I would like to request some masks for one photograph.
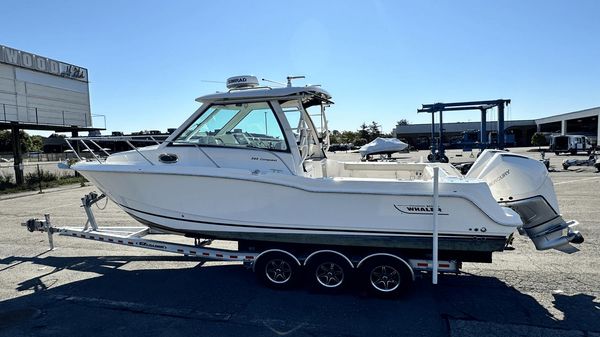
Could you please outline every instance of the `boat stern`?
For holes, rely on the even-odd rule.
[[[495,199],[500,205],[511,208],[519,215],[523,223],[519,228],[519,233],[527,236],[531,239],[538,250],[555,249],[566,252],[573,252],[578,250],[570,243],[576,244],[584,242],[583,235],[574,229],[578,225],[578,221],[565,221],[560,213],[553,183],[546,168],[542,162],[523,156],[497,150],[485,150],[467,173],[467,177],[477,178],[486,181]]]

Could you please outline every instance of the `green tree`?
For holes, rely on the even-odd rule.
[[[35,135],[31,136],[24,131],[22,129],[20,132],[20,144],[21,152],[38,152],[42,150],[43,146],[43,137]],[[0,131],[0,152],[12,152],[12,132],[8,130]]]
[[[362,146],[368,143],[368,140],[364,138],[358,138],[360,139],[356,139],[354,143],[355,146]]]
[[[28,151],[31,152],[42,152],[43,150],[43,143],[44,137],[38,135],[34,135],[29,137],[29,144],[27,144]]]
[[[12,131],[7,131],[3,130],[5,131],[0,131],[0,152],[8,152],[12,151],[11,132]]]
[[[410,122],[406,119],[400,119],[397,123],[398,126],[405,126],[410,124]]]
[[[340,139],[341,133],[337,130],[333,130],[330,134],[330,144],[338,144],[340,143]]]
[[[369,136],[366,140],[371,141],[381,136],[381,129],[380,131],[381,126],[376,122],[374,121],[368,126]]]
[[[546,140],[545,136],[541,133],[540,132],[536,132],[532,137],[531,140],[531,144],[535,146],[538,146],[538,150],[541,150],[541,146],[544,145],[546,145]]]
[[[357,138],[357,134],[351,131],[343,131],[340,136],[340,143],[354,143]]]
[[[369,139],[370,136],[369,127],[366,123],[362,122],[364,123],[359,127],[358,134],[358,138],[367,139]]]

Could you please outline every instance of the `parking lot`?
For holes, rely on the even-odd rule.
[[[85,221],[85,213],[79,205],[82,195],[94,190],[93,186],[68,188],[41,194],[27,193],[16,198],[0,197],[0,336],[43,336],[70,335],[93,336],[138,335],[166,336],[215,335],[275,336],[366,336],[393,335],[420,336],[600,336],[600,174],[592,167],[573,167],[564,172],[560,164],[563,159],[573,157],[548,155],[554,168],[551,173],[564,219],[576,219],[586,240],[575,254],[569,255],[556,251],[536,251],[530,241],[517,235],[514,244],[516,249],[494,254],[494,264],[465,263],[461,275],[443,275],[435,287],[427,274],[419,279],[410,293],[396,300],[382,300],[369,297],[358,288],[335,294],[315,292],[302,287],[289,291],[270,290],[259,284],[251,272],[238,263],[204,262],[164,253],[56,236],[54,251],[47,251],[47,236],[42,233],[30,233],[19,224],[29,218],[49,213],[56,225],[82,225]],[[110,201],[104,210],[94,209],[100,225],[138,225]],[[454,151],[449,154],[452,161],[471,161],[469,155]],[[404,160],[419,160],[426,152],[399,155]],[[356,158],[356,154],[337,153],[331,156],[341,158]],[[538,153],[524,152],[538,158]],[[215,245],[232,245],[225,241]],[[191,243],[191,239],[175,238]]]

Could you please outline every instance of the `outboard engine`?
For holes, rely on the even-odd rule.
[[[528,157],[499,150],[484,150],[467,173],[466,177],[480,179],[486,181],[496,201],[503,206],[509,207],[519,214],[524,224],[518,229],[521,234],[526,234],[534,243],[538,251],[553,248],[570,253],[578,250],[568,243],[583,243],[583,236],[573,228],[579,223],[573,220],[566,222],[561,216],[552,181],[544,164]]]

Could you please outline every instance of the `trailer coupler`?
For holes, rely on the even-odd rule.
[[[54,249],[53,237],[54,229],[51,224],[50,219],[50,214],[44,214],[45,219],[43,220],[33,218],[28,220],[24,223],[22,225],[27,227],[27,230],[30,232],[38,231],[43,232],[47,232],[48,236],[49,246],[49,251]]]

